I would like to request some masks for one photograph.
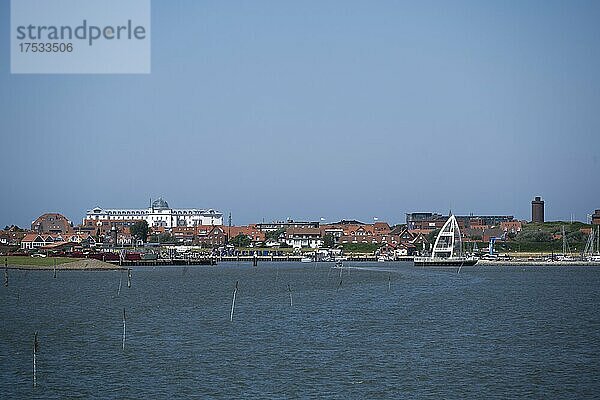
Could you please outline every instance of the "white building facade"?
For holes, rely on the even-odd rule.
[[[124,221],[145,220],[150,227],[163,227],[168,229],[175,227],[191,227],[203,225],[223,225],[223,214],[213,209],[172,209],[164,199],[160,198],[150,203],[151,207],[144,209],[104,209],[97,207],[91,210],[87,210],[85,220],[103,220]]]

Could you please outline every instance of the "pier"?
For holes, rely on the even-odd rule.
[[[538,267],[553,266],[560,267],[558,266],[589,267],[600,266],[600,262],[584,261],[572,260],[574,261],[547,261],[543,260],[539,261],[521,260],[490,260],[480,259],[476,265],[477,266],[534,266]]]
[[[217,261],[217,257],[212,257],[210,258],[200,258],[178,259],[151,259],[129,260],[116,260],[106,261],[106,262],[114,265],[118,265],[123,267],[140,266],[154,266],[185,265],[216,265]]]
[[[224,256],[211,256],[196,258],[167,258],[151,259],[129,260],[111,260],[106,262],[124,267],[139,266],[198,265],[216,265],[221,262],[242,262],[255,263],[259,264],[265,262],[300,262],[306,256],[300,255],[291,255],[274,255],[262,256],[246,255]],[[344,257],[343,261],[360,262],[377,262],[377,258],[373,255],[361,255],[349,255]],[[404,257],[396,261],[412,261],[412,257]],[[334,260],[320,260],[317,262],[334,262]]]

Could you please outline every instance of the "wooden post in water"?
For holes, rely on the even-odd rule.
[[[128,288],[131,288],[131,268],[128,268]]]
[[[288,284],[288,288],[290,299],[290,306],[293,306],[293,303],[292,292],[290,284]]]
[[[388,277],[388,291],[392,290],[391,289],[391,272]]]
[[[125,307],[123,310],[123,328],[122,343],[122,347],[123,351],[125,349],[126,331],[126,316]]]
[[[118,291],[117,295],[120,296],[120,293],[122,285],[122,270],[120,273],[120,277]]]
[[[37,330],[34,334],[33,353],[33,387],[37,387],[37,368],[36,361],[38,349],[38,335]]]
[[[53,266],[54,264],[53,273],[53,278],[56,278],[57,274],[56,276],[56,258],[53,258]]]
[[[234,312],[236,296],[238,289],[238,281],[236,281],[235,288],[233,294],[232,304],[230,316],[230,320],[232,323]]]
[[[8,281],[9,283],[8,274],[7,258],[5,256],[4,265],[5,263],[4,278],[4,286],[7,287],[8,287]]]

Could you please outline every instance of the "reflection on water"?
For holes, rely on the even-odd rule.
[[[276,398],[287,397],[378,398],[427,397],[438,398],[491,397],[580,398],[597,396],[600,346],[600,268],[464,268],[460,271],[417,269],[405,263],[346,264],[342,274],[330,264],[265,263],[256,268],[240,262],[211,267],[138,268],[133,271],[131,288],[127,288],[120,272],[59,272],[55,280],[51,272],[10,271],[10,285],[0,291],[3,318],[0,336],[0,377],[5,398],[119,397],[165,397]],[[38,331],[40,345],[37,361],[38,388],[32,389],[32,347],[34,331]],[[235,281],[239,281],[233,322],[229,322]],[[127,343],[122,350],[123,307],[127,314]],[[292,303],[288,284],[294,293]]]

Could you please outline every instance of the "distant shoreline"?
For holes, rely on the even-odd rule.
[[[181,260],[180,264],[172,260],[168,263],[144,260],[124,263],[124,265],[120,265],[93,259],[79,259],[71,261],[65,262],[54,265],[42,265],[14,263],[9,263],[5,268],[13,270],[40,271],[52,271],[55,269],[58,271],[113,271],[126,270],[130,267],[139,266],[162,266],[166,267],[173,266],[187,266],[195,264]],[[555,267],[600,267],[600,262],[579,261],[505,260],[492,260],[480,259],[474,267],[483,266],[495,266],[499,267],[506,266]],[[377,263],[381,265],[403,262],[412,263],[412,260],[408,257],[395,261],[378,262],[376,258],[370,256],[366,257],[351,257],[344,262],[357,263]],[[300,262],[300,259],[282,258],[278,259],[258,257],[258,265],[262,264]],[[243,262],[252,263],[252,257],[234,258],[217,257],[217,261],[222,262]],[[318,263],[332,263],[332,261],[318,261]],[[315,264],[313,260],[309,265]]]

